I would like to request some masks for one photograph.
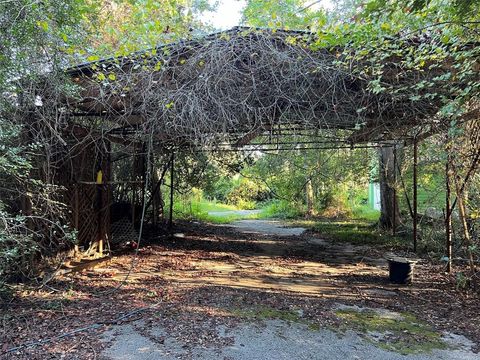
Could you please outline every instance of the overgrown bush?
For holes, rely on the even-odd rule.
[[[34,241],[33,236],[23,233],[19,229],[26,229],[25,220],[21,218],[9,219],[5,213],[0,213],[0,218],[3,224],[0,230],[0,281],[6,281],[18,278],[21,275],[27,277],[33,274],[34,270],[33,268],[35,255],[40,249],[38,243]]]
[[[226,197],[227,203],[235,206],[242,209],[255,209],[257,202],[264,201],[269,197],[269,193],[265,188],[258,184],[250,180],[243,178],[241,178],[237,185],[232,188],[228,193]]]
[[[317,209],[317,213],[323,216],[331,218],[352,217],[355,208],[361,205],[363,196],[367,196],[363,187],[351,181],[344,182],[335,184],[331,183],[318,195],[318,201],[316,205]]]
[[[263,214],[268,217],[273,217],[277,218],[288,219],[297,218],[304,215],[305,211],[304,206],[299,204],[294,204],[288,201],[284,200],[275,199],[268,202],[266,206],[264,207]]]
[[[1,284],[10,281],[18,281],[33,277],[38,275],[39,266],[43,260],[53,256],[59,252],[67,250],[73,247],[76,239],[76,233],[70,229],[67,225],[63,225],[59,222],[54,222],[44,218],[33,218],[21,216],[11,217],[5,211],[0,211],[0,293],[4,289]]]
[[[38,179],[36,158],[40,152],[38,144],[34,143],[27,145],[21,143],[21,128],[11,123],[0,114],[0,280],[0,284],[4,284],[9,281],[16,281],[35,276],[42,259],[47,258],[72,247],[76,238],[74,233],[67,227],[67,209],[62,200],[62,194],[65,189],[59,186],[46,183]],[[5,290],[5,286],[0,285],[0,291]]]
[[[228,194],[235,185],[235,180],[231,178],[225,177],[220,177],[211,187],[205,190],[205,195],[211,200],[217,200],[221,202],[226,202]]]

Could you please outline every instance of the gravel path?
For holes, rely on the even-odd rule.
[[[299,236],[307,229],[299,227],[285,227],[285,224],[280,221],[276,220],[240,220],[236,221],[229,225],[234,227],[246,233],[256,233],[264,235],[289,236]]]
[[[216,211],[209,211],[208,214],[212,216],[225,217],[232,216],[230,215],[239,216],[244,216],[255,215],[261,213],[262,210],[236,210]]]
[[[455,345],[460,348],[453,350],[435,350],[428,354],[411,355],[407,356],[381,349],[366,341],[353,331],[341,336],[330,330],[311,330],[305,325],[276,320],[268,320],[261,324],[243,323],[233,329],[229,329],[221,325],[214,329],[223,338],[231,338],[234,342],[229,346],[215,348],[198,346],[192,349],[186,350],[184,345],[171,336],[161,327],[152,329],[146,333],[141,334],[131,325],[118,326],[104,334],[105,340],[112,342],[111,347],[106,350],[103,355],[110,359],[127,360],[146,360],[157,359],[167,360],[182,359],[237,360],[289,360],[293,359],[304,360],[316,359],[341,360],[355,359],[386,360],[478,360],[479,356],[468,351],[469,341],[463,338],[455,338]]]
[[[103,334],[103,341],[106,345],[101,357],[108,359],[131,360],[163,359],[167,360],[180,359],[243,360],[292,359],[321,359],[418,360],[434,360],[438,359],[449,360],[479,360],[480,356],[471,351],[472,344],[465,337],[444,333],[446,343],[452,346],[448,349],[413,355],[403,355],[380,348],[360,334],[349,330],[345,333],[339,334],[327,328],[313,329],[300,321],[293,322],[276,319],[253,320],[241,319],[234,323],[226,319],[215,322],[209,330],[212,337],[218,340],[212,343],[185,343],[181,335],[181,329],[190,326],[191,318],[186,317],[187,325],[179,325],[179,333],[164,325],[165,318],[161,314],[159,320],[147,325],[141,320],[127,324],[115,325]],[[230,225],[245,233],[267,235],[280,239],[284,236],[294,237],[303,234],[304,228],[287,228],[281,221],[267,220],[240,220]],[[323,241],[318,239],[298,239],[317,246],[324,245]],[[200,323],[194,326],[204,326]]]

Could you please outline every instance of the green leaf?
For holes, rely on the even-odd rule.
[[[49,27],[49,25],[47,21],[38,21],[37,24],[39,26],[46,32],[48,31]]]
[[[91,62],[96,61],[100,60],[99,59],[99,56],[93,55],[90,56],[89,57],[88,55],[87,60]]]

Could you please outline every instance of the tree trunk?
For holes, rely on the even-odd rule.
[[[310,178],[305,185],[306,193],[307,214],[307,218],[314,215],[314,192],[313,188],[312,181]]]
[[[395,188],[396,177],[396,173],[394,157],[394,147],[381,147],[379,150],[379,167],[380,173],[379,179],[380,187],[381,207],[380,226],[384,229],[391,230],[400,223],[400,216],[397,196]]]
[[[459,218],[462,226],[463,234],[467,250],[469,265],[473,276],[476,270],[472,250],[472,241],[468,225],[467,218],[467,212],[465,204],[466,197],[465,190],[462,190],[460,183],[460,180],[458,176],[454,175],[456,192],[457,196],[457,203]]]

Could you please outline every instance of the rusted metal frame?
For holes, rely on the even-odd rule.
[[[134,226],[135,224],[135,215],[136,217],[135,210],[136,194],[137,188],[141,183],[137,178],[136,174],[137,164],[136,166],[137,160],[136,147],[134,147],[134,151],[132,155],[132,168],[133,172],[132,176],[134,180],[132,181],[131,186],[131,206],[130,204],[131,210],[131,222]]]
[[[449,144],[449,137],[447,132],[446,139],[446,144],[447,158],[445,166],[445,187],[446,191],[445,202],[445,233],[446,239],[445,247],[446,245],[447,267],[447,272],[451,273],[452,269],[452,213],[453,209],[451,205],[451,192],[450,173],[451,161],[452,161]]]
[[[396,189],[397,181],[397,144],[393,144],[393,163],[394,161],[393,167],[394,171],[393,172],[393,194],[392,198],[393,206],[393,212],[394,214],[392,220],[392,235],[395,236],[397,231],[397,220],[396,222],[397,216],[397,187]]]
[[[162,173],[153,190],[149,199],[146,204],[145,209],[147,211],[149,207],[152,203],[153,202],[153,198],[160,189],[160,187],[162,183],[166,173],[169,168],[171,164],[171,158],[170,160],[162,170]]]
[[[112,162],[111,155],[112,154],[111,141],[107,140],[106,147],[107,154],[106,159],[106,177],[104,183],[104,187],[106,199],[106,203],[104,207],[104,215],[105,227],[104,231],[105,237],[105,241],[108,248],[108,252],[110,252],[111,227],[111,215],[110,211],[113,197],[113,187],[110,181],[112,178],[112,170],[111,166]]]
[[[417,253],[418,233],[418,168],[418,141],[415,135],[413,146],[413,152],[414,150],[413,157],[413,251]]]
[[[78,184],[74,184],[73,186],[74,194],[74,202],[73,207],[74,205],[73,216],[73,225],[78,235],[79,227],[79,219],[80,213],[79,215],[80,210],[79,201],[79,193]],[[78,236],[76,240],[76,244],[74,246],[74,254],[76,255],[79,251],[79,247]]]
[[[140,181],[106,181],[103,183],[111,185],[126,184],[142,184],[142,182]],[[78,181],[77,184],[88,185],[94,185],[97,183],[93,181]]]
[[[204,149],[206,148],[195,149],[195,151],[202,152],[238,152],[259,151],[263,152],[282,151],[294,151],[317,150],[336,150],[345,149],[349,150],[362,149],[369,149],[371,148],[376,149],[382,147],[389,147],[386,145],[365,145],[361,146],[353,146],[355,147],[347,146],[343,146],[321,147],[304,147],[296,149],[297,148],[251,148],[247,149],[243,148],[232,148],[228,149],[210,148]]]
[[[150,190],[150,198],[145,205],[144,213],[148,212],[147,211],[147,207],[151,204],[148,203],[151,201],[152,207],[152,224],[156,230],[157,226],[158,214],[158,205],[155,197],[157,185],[155,181],[156,177],[155,166],[155,154],[152,152],[150,155],[150,160],[148,165],[150,173],[150,177],[148,186]]]
[[[135,147],[133,158],[133,175],[134,179],[138,179],[140,176],[140,180],[134,180],[132,183],[132,201],[131,199],[132,224],[136,224],[138,215],[136,210],[137,202],[139,197],[137,193],[140,192],[138,188],[140,185],[143,193],[145,187],[144,180],[145,182],[144,159],[145,149],[143,145],[139,145],[143,147],[138,151],[138,147]],[[139,164],[140,158],[141,156],[143,161],[141,173],[139,175]]]
[[[96,209],[95,209],[97,216],[97,234],[96,238],[97,246],[96,251],[102,253],[103,251],[103,220],[102,212],[103,204],[103,184],[97,182],[96,187]]]
[[[132,214],[131,220],[132,224],[135,224],[136,216],[136,212],[135,208],[136,204],[136,195],[138,184],[139,183],[132,183],[132,191],[131,210],[131,216]]]
[[[106,154],[101,155],[99,170],[102,171],[102,176],[101,181],[97,183],[97,209],[96,207],[98,221],[97,246],[97,251],[102,257],[105,243],[108,241],[110,222],[109,216],[110,198],[110,186],[108,183],[111,174],[110,167],[111,144],[107,139],[106,150]]]
[[[175,154],[172,150],[170,164],[170,200],[169,217],[168,228],[171,230],[173,227],[173,216],[174,196],[174,174],[175,158]]]
[[[433,135],[436,134],[447,131],[451,123],[446,124],[442,124],[433,126],[428,130],[423,133],[416,135],[417,142],[418,141],[424,140]],[[464,114],[456,119],[456,124],[459,125],[463,124],[469,121],[477,119],[480,115],[480,109],[474,109]],[[412,145],[414,141],[415,137],[413,138],[409,138],[405,139],[405,145]]]
[[[147,171],[149,164],[146,162],[148,162],[150,158],[147,154],[147,144],[143,142],[142,151],[142,173],[141,175],[142,179],[141,198],[142,202],[141,205],[143,210],[145,203],[144,205],[146,195],[146,191],[147,183],[146,185],[147,177]],[[143,223],[143,218],[142,221]]]

